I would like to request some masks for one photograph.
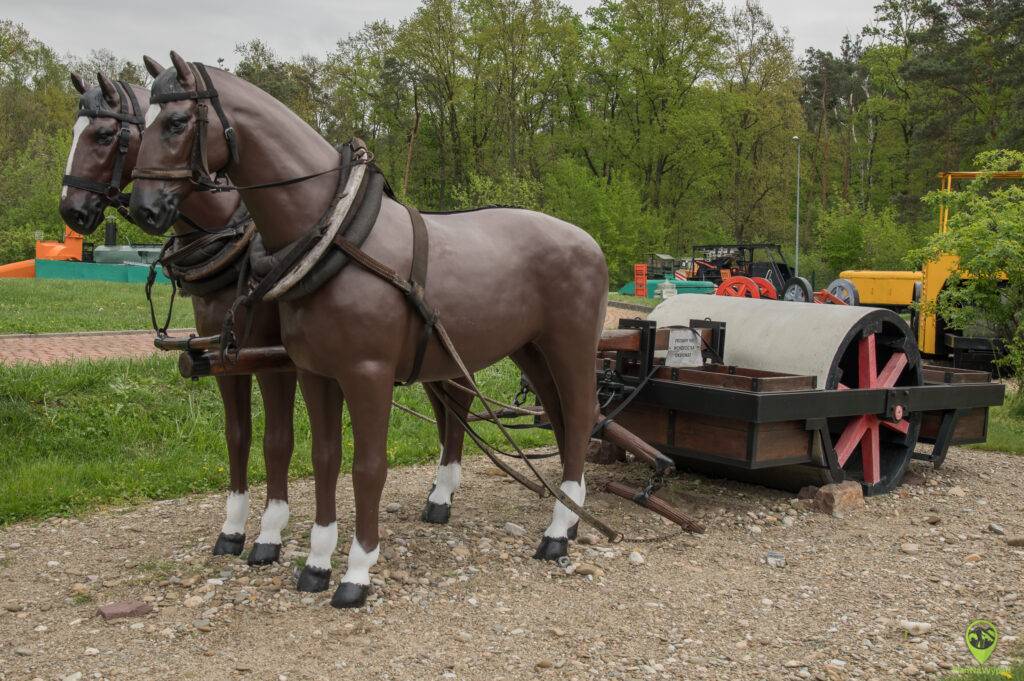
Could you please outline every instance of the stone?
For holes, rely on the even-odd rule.
[[[1014,536],[1007,536],[1005,540],[1008,546],[1015,547],[1024,547],[1024,535],[1016,535]]]
[[[577,542],[582,545],[596,545],[600,543],[601,539],[598,535],[587,533],[578,535]]]
[[[21,603],[12,601],[4,604],[4,610],[14,613],[23,612],[25,609],[25,605]]]
[[[15,647],[14,652],[16,655],[24,657],[31,656],[33,652],[32,648],[25,646]]]
[[[184,599],[183,604],[185,607],[192,608],[200,607],[204,604],[204,600],[202,597],[195,595],[188,597]]]
[[[537,661],[535,665],[538,669],[547,669],[553,667],[553,662],[548,659],[542,659]]]
[[[864,508],[865,504],[861,484],[854,481],[845,481],[841,483],[826,485],[819,489],[814,498],[814,509],[820,512],[833,515],[841,514]]]
[[[923,635],[931,631],[933,626],[931,623],[906,620],[902,620],[899,624],[900,627],[909,634],[915,636]]]
[[[966,491],[962,488],[958,486],[954,486],[948,490],[948,494],[955,497],[962,498],[966,496]]]
[[[84,651],[84,655],[89,656],[95,656],[99,654],[99,649],[92,647],[87,647]]]
[[[900,549],[904,554],[913,555],[919,553],[920,549],[919,545],[915,543],[908,543],[901,544]]]
[[[989,523],[988,530],[994,534],[1001,536],[1004,536],[1006,533],[1004,528],[1000,525],[996,523]]]
[[[771,551],[766,554],[766,561],[767,565],[774,568],[782,568],[786,566],[786,559],[783,553]]]
[[[519,525],[515,523],[511,522],[506,522],[504,526],[504,530],[506,534],[515,537],[523,537],[526,533],[526,529]]]
[[[807,500],[813,500],[816,496],[820,488],[816,486],[805,486],[799,490],[798,495],[798,499]]]
[[[209,620],[204,619],[201,619],[193,621],[192,626],[199,631],[206,633],[212,631],[212,626]]]
[[[925,522],[931,525],[936,525],[940,524],[942,519],[938,516],[933,515],[925,517]]]
[[[965,562],[971,563],[978,562],[982,560],[982,556],[976,553],[972,553],[965,557]]]
[[[939,673],[940,669],[936,663],[932,662],[929,662],[922,665],[922,670],[930,674],[934,674]]]
[[[462,545],[458,545],[452,549],[452,553],[455,558],[459,560],[464,560],[470,556],[470,550],[466,546]]]
[[[604,570],[601,568],[591,564],[585,563],[580,563],[575,570],[575,574],[583,576],[589,576],[600,577],[604,575]]]
[[[386,512],[391,513],[398,513],[401,509],[401,504],[398,502],[390,502],[385,508]]]
[[[153,611],[153,606],[149,603],[137,600],[131,600],[112,603],[99,607],[97,613],[107,621],[123,618],[140,617],[145,615]]]
[[[60,681],[80,681],[83,677],[83,672],[75,672],[62,677]]]
[[[472,635],[465,631],[461,630],[457,632],[456,637],[459,640],[463,642],[468,642],[472,640]]]
[[[641,565],[645,563],[645,559],[643,555],[638,551],[633,550],[629,555],[628,559],[631,564],[637,565]]]

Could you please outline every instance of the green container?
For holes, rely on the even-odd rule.
[[[92,280],[134,283],[146,283],[149,267],[142,265],[111,264],[68,261],[42,260],[36,259],[35,264],[36,279]],[[158,267],[157,274],[157,281],[161,283],[170,283]]]
[[[653,299],[655,295],[658,285],[665,281],[671,281],[675,286],[677,294],[694,294],[709,295],[714,294],[716,287],[713,282],[705,281],[698,281],[678,280],[675,279],[671,280],[647,280],[647,297]],[[626,295],[635,295],[635,282],[631,281],[619,289],[618,293]]]

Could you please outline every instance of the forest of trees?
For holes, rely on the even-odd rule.
[[[920,199],[938,186],[938,171],[972,168],[979,152],[1022,148],[1024,130],[1024,5],[1018,0],[882,0],[864,30],[845,38],[838,53],[814,48],[795,55],[792,38],[753,0],[732,11],[705,0],[604,0],[582,16],[557,0],[427,0],[399,23],[375,22],[340,40],[332,52],[289,61],[274,53],[272,37],[236,46],[237,73],[279,98],[333,142],[355,135],[366,140],[397,191],[422,209],[450,209],[488,203],[536,207],[586,228],[606,250],[614,283],[627,279],[631,264],[656,251],[684,255],[695,242],[776,241],[793,250],[797,135],[802,148],[802,274],[816,274],[819,286],[844,267],[902,267],[904,256],[935,230],[935,208]],[[69,67],[91,76],[98,70],[138,83],[149,81],[139,61],[126,62],[104,49],[70,61],[11,21],[0,21],[0,262],[29,256],[36,231],[54,237],[63,229],[56,208],[76,100],[67,78]]]

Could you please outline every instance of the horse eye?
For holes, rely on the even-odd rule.
[[[96,141],[101,144],[109,144],[113,140],[114,134],[113,129],[105,128],[97,131],[96,136]]]

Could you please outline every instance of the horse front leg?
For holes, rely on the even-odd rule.
[[[228,451],[230,484],[226,505],[226,517],[213,549],[213,555],[240,555],[244,547],[246,526],[249,510],[249,502],[247,470],[251,440],[251,377],[247,375],[217,378],[217,383],[224,405],[226,442]]]
[[[353,457],[352,478],[356,511],[356,527],[348,558],[348,568],[331,601],[332,606],[339,608],[359,608],[365,603],[370,587],[370,570],[377,562],[379,555],[379,508],[382,491],[387,475],[387,438],[393,390],[394,371],[376,363],[369,369],[362,367],[358,375],[345,377],[342,384],[349,401],[349,410],[353,430],[355,450]]]
[[[304,567],[298,579],[296,590],[306,592],[318,592],[326,590],[329,586],[332,567],[331,559],[337,544],[336,487],[341,464],[341,444],[343,395],[340,386],[332,379],[300,371],[298,379],[309,415],[312,439],[312,459],[314,472],[316,507],[315,522],[310,533],[310,551]]]
[[[441,381],[423,385],[436,417],[442,448],[434,482],[421,518],[424,522],[436,524],[445,524],[449,521],[453,496],[461,481],[461,463],[465,432],[460,420],[448,413],[445,402],[464,420],[473,400],[472,394],[447,385]],[[468,389],[468,383],[463,377],[455,381]],[[435,391],[441,392],[445,397],[439,398]]]
[[[282,538],[281,534],[287,525],[290,514],[288,502],[288,472],[294,444],[294,405],[297,377],[293,372],[257,374],[265,410],[265,425],[263,441],[264,458],[267,477],[267,501],[261,520],[261,531],[252,547],[247,561],[250,566],[267,565],[278,561],[280,557]]]

